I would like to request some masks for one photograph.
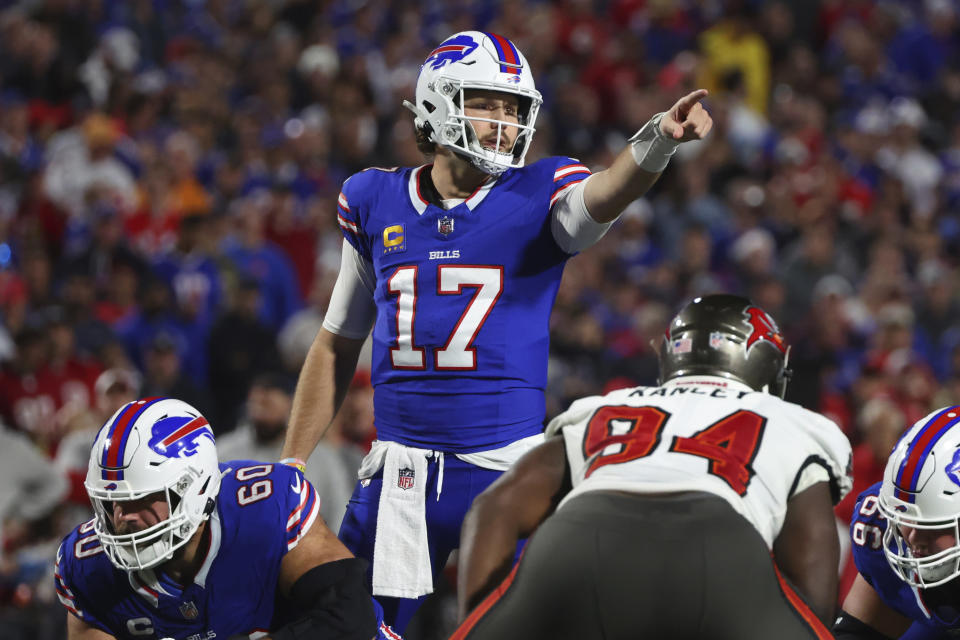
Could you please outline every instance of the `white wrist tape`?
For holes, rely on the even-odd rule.
[[[676,140],[663,134],[660,128],[660,122],[665,113],[661,112],[655,115],[635,134],[627,140],[631,147],[631,151],[635,161],[640,168],[651,173],[659,173],[663,171],[680,143]]]

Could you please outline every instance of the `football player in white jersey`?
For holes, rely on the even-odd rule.
[[[701,638],[832,638],[824,623],[831,622],[837,597],[838,538],[831,507],[850,490],[850,442],[829,419],[781,399],[787,379],[787,347],[772,317],[743,297],[713,294],[691,301],[671,322],[659,346],[661,386],[618,390],[604,396],[580,399],[547,426],[547,441],[528,454],[473,502],[462,529],[459,583],[461,625],[452,638],[578,638],[602,636],[612,640],[638,637]],[[532,537],[511,572],[517,540]]]

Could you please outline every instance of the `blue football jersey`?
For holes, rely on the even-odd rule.
[[[882,549],[882,537],[888,522],[878,510],[878,495],[881,484],[878,482],[860,494],[854,510],[854,515],[850,528],[853,556],[858,571],[874,589],[882,601],[891,608],[915,622],[901,638],[915,640],[928,640],[960,637],[960,601],[957,607],[931,607],[925,600],[923,590],[912,587],[898,577],[888,564]]]
[[[160,571],[125,572],[116,568],[108,559],[94,531],[92,519],[68,533],[58,550],[55,571],[55,585],[60,602],[72,613],[91,625],[121,639],[175,638],[179,640],[205,640],[245,633],[257,638],[304,614],[279,595],[277,584],[282,560],[316,521],[320,505],[316,490],[294,467],[241,460],[219,465],[228,472],[223,478],[216,509],[208,521],[210,533],[206,557],[191,585],[179,585]],[[389,637],[387,628],[380,624],[379,637]],[[376,605],[378,616],[383,611]]]
[[[345,237],[360,255],[373,263],[377,278],[374,299],[379,313],[372,333],[375,422],[379,438],[411,445],[457,452],[471,452],[496,448],[543,431],[550,317],[565,262],[570,257],[556,243],[552,235],[550,209],[563,190],[589,176],[589,170],[574,159],[555,156],[489,179],[461,204],[448,211],[426,201],[419,188],[419,178],[430,166],[388,170],[368,168],[345,181],[338,205],[338,218]]]

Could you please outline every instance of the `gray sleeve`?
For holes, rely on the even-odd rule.
[[[597,223],[590,215],[585,204],[584,195],[585,184],[594,176],[590,176],[584,180],[576,183],[560,193],[552,209],[551,229],[555,240],[559,247],[567,253],[574,254],[589,247],[601,239],[614,223]]]
[[[68,481],[64,474],[54,466],[53,462],[39,452],[33,444],[22,434],[14,433],[8,431],[0,435],[0,445],[2,449],[0,456],[0,474],[3,486],[0,491],[13,493],[10,503],[10,512],[1,516],[13,517],[31,520],[44,516],[60,503],[68,491]]]
[[[332,293],[328,309],[323,322],[323,327],[333,333],[348,338],[363,339],[369,334],[376,318],[376,307],[373,297],[376,281],[376,275],[373,265],[359,254],[350,243],[343,240],[340,271]]]

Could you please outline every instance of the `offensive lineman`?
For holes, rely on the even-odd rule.
[[[859,573],[844,601],[834,628],[835,637],[842,640],[880,640],[894,638],[917,640],[936,640],[957,637],[960,633],[960,452],[960,406],[949,406],[935,410],[910,427],[895,447],[888,460],[882,480],[859,495],[850,529],[853,556]]]
[[[277,640],[300,640],[313,637],[362,640],[399,638],[378,619],[381,611],[363,584],[365,561],[354,558],[321,520],[318,493],[299,471],[284,465],[241,460],[219,464],[213,433],[206,419],[190,405],[172,398],[148,398],[124,404],[101,428],[92,447],[85,485],[96,515],[67,535],[57,552],[55,585],[59,600],[70,613],[67,626],[69,640],[96,640],[156,638],[187,640],[270,638]]]

